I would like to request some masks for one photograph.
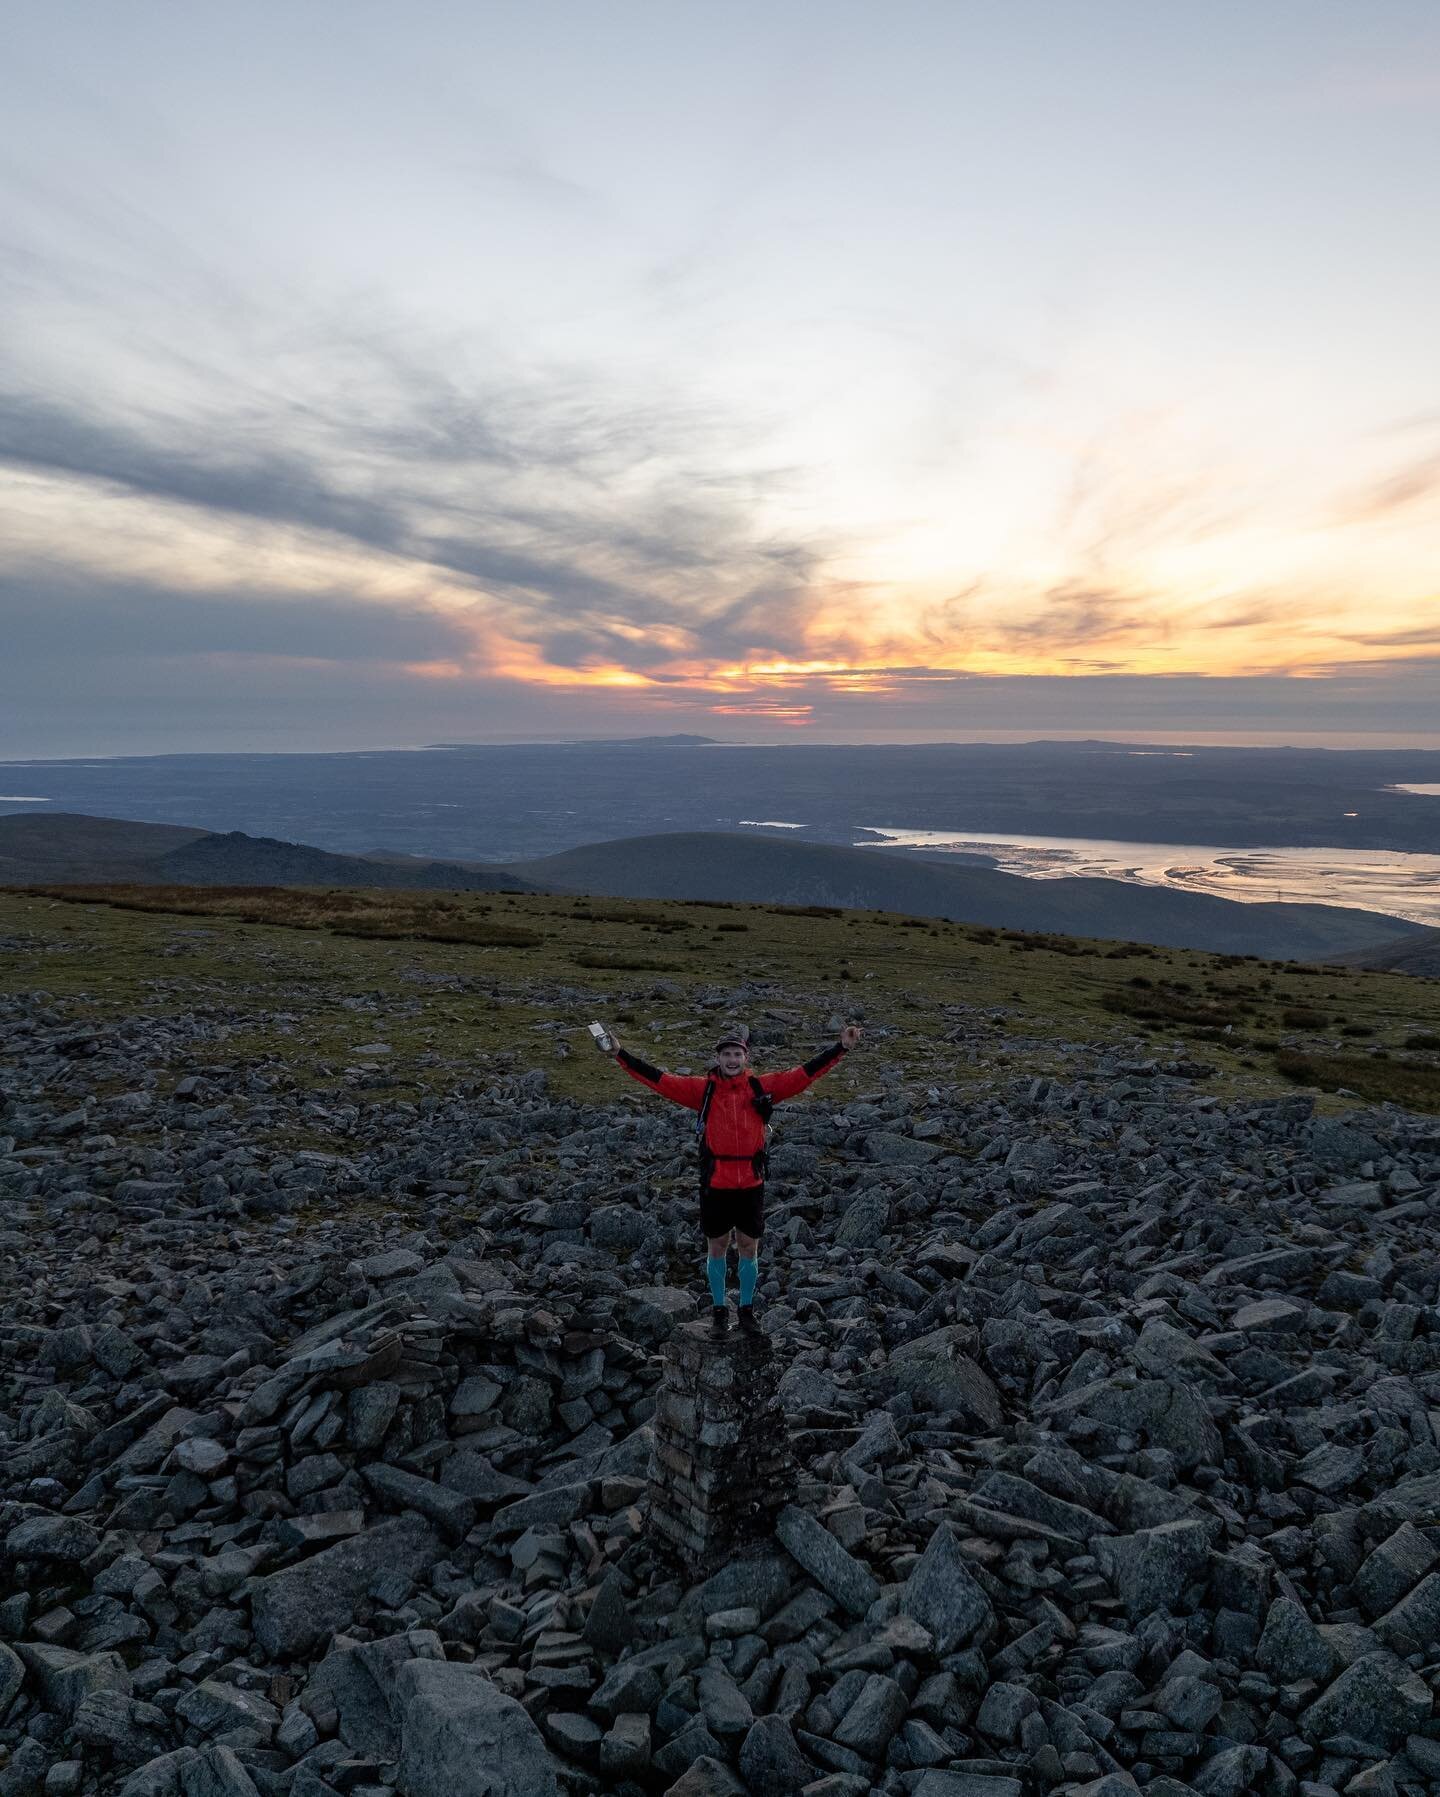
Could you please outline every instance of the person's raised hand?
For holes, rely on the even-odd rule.
[[[842,1028],[839,1039],[841,1044],[847,1051],[853,1049],[860,1041],[862,1034],[861,1028],[853,1023]]]

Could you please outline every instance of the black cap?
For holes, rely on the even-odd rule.
[[[731,1033],[721,1037],[713,1046],[716,1053],[729,1046],[737,1046],[743,1049],[748,1053],[748,1042],[745,1037],[737,1033]]]

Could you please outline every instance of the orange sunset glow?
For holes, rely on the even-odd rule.
[[[0,77],[10,175],[0,179],[12,279],[0,292],[0,583],[14,748],[170,743],[156,695],[181,693],[189,725],[230,745],[537,735],[779,727],[818,739],[1146,730],[1349,736],[1440,731],[1440,378],[1433,313],[1440,268],[1427,175],[1440,152],[1433,94],[1413,75],[1440,54],[1435,14],[1397,2],[1370,9],[1176,11],[1123,0],[1104,28],[1049,0],[992,13],[902,0],[894,17],[846,5],[823,19],[786,6],[734,25],[684,9],[649,24],[623,6],[605,24],[563,0],[543,81],[521,19],[451,13],[404,58],[368,14],[264,70],[233,58],[202,20],[182,42],[151,20],[29,21]],[[99,110],[75,71],[79,56],[114,67],[113,97]]]

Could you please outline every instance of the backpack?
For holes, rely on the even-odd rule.
[[[705,1135],[709,1111],[717,1082],[712,1073],[707,1078],[706,1087],[696,1124],[700,1180],[702,1191],[709,1185],[719,1159],[749,1159],[757,1180],[764,1181],[769,1155],[764,1145],[750,1157],[718,1157],[707,1145]],[[775,1102],[774,1098],[764,1090],[758,1077],[752,1072],[749,1077],[752,1105],[765,1127],[765,1135],[768,1143],[770,1121]]]

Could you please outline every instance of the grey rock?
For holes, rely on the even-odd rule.
[[[1431,1695],[1428,1686],[1397,1657],[1383,1651],[1364,1654],[1337,1677],[1299,1717],[1299,1730],[1307,1741],[1318,1742],[1343,1734],[1372,1744],[1382,1752],[1392,1751],[1431,1717]]]
[[[539,1730],[520,1704],[500,1692],[482,1673],[469,1667],[423,1659],[409,1660],[396,1673],[394,1703],[402,1720],[398,1784],[407,1797],[559,1797],[556,1776]]]
[[[1373,1136],[1336,1118],[1324,1117],[1315,1119],[1304,1126],[1300,1136],[1306,1151],[1319,1166],[1347,1168],[1357,1166],[1379,1154],[1379,1145]]]
[[[739,1754],[739,1771],[747,1789],[755,1797],[794,1797],[813,1777],[814,1769],[796,1744],[790,1724],[780,1715],[767,1715],[757,1718],[745,1735]]]
[[[1039,1136],[1020,1139],[1013,1143],[1006,1154],[1004,1164],[1007,1171],[1025,1170],[1044,1175],[1052,1172],[1059,1162],[1059,1150],[1055,1142],[1048,1137]]]
[[[1209,1530],[1203,1522],[1173,1522],[1121,1536],[1102,1538],[1094,1544],[1096,1555],[1131,1618],[1138,1618],[1159,1610],[1176,1611],[1186,1591],[1204,1573],[1209,1549]]]
[[[779,1381],[779,1398],[786,1412],[821,1411],[838,1411],[843,1409],[846,1400],[841,1388],[830,1374],[809,1366],[797,1365],[787,1369]]]
[[[399,1386],[387,1381],[377,1381],[352,1391],[347,1398],[346,1437],[350,1445],[358,1451],[371,1451],[379,1447],[397,1414],[402,1396]]]
[[[180,1769],[180,1797],[260,1797],[257,1787],[233,1750],[225,1745],[215,1742]]]
[[[1247,1334],[1274,1335],[1293,1333],[1304,1329],[1308,1316],[1308,1306],[1288,1299],[1273,1298],[1253,1301],[1240,1307],[1231,1318],[1231,1327]]]
[[[450,1402],[449,1409],[452,1416],[461,1417],[480,1417],[492,1410],[500,1397],[503,1388],[493,1380],[483,1375],[475,1374],[462,1380]]]
[[[993,1607],[970,1570],[952,1525],[940,1522],[933,1531],[925,1549],[900,1591],[899,1612],[919,1623],[934,1640],[936,1654],[942,1657],[987,1636],[995,1624]]]
[[[746,1797],[745,1786],[723,1762],[708,1756],[701,1756],[693,1761],[686,1771],[667,1789],[666,1797]]]
[[[1015,1515],[1033,1520],[1081,1545],[1096,1537],[1115,1533],[1114,1524],[1090,1510],[1057,1497],[1028,1480],[1008,1473],[989,1473],[976,1485],[972,1494],[975,1502]]]
[[[435,1482],[383,1463],[373,1463],[361,1468],[361,1474],[376,1496],[400,1509],[414,1511],[434,1524],[449,1541],[461,1541],[474,1524],[476,1512],[473,1501],[461,1494]]]
[[[556,1750],[567,1759],[575,1760],[587,1765],[597,1765],[599,1761],[603,1732],[597,1724],[578,1712],[560,1710],[550,1712],[544,1716],[541,1725],[544,1733]]]
[[[970,1332],[964,1328],[946,1326],[893,1348],[889,1358],[889,1371],[899,1388],[930,1409],[961,1414],[988,1431],[997,1431],[1003,1426],[1004,1414],[998,1390],[983,1369],[964,1351]]]
[[[1296,1481],[1328,1496],[1334,1496],[1349,1489],[1359,1479],[1364,1467],[1364,1456],[1358,1448],[1328,1441],[1314,1448],[1294,1467],[1292,1476]]]
[[[589,1229],[593,1243],[606,1252],[623,1258],[633,1254],[645,1244],[653,1230],[653,1224],[645,1213],[629,1205],[616,1204],[601,1207],[590,1214]]]
[[[879,1588],[872,1574],[840,1545],[833,1535],[809,1513],[791,1504],[781,1512],[776,1525],[776,1536],[800,1566],[853,1615],[862,1616],[878,1596]]]
[[[589,1707],[611,1723],[622,1713],[652,1713],[659,1701],[662,1687],[659,1672],[655,1666],[637,1658],[621,1660],[590,1694]]]
[[[1216,1684],[1195,1675],[1183,1675],[1167,1680],[1155,1696],[1153,1707],[1178,1729],[1198,1734],[1203,1733],[1221,1709],[1223,1701],[1222,1693]]]
[[[218,1476],[228,1465],[230,1457],[227,1449],[217,1441],[202,1436],[179,1441],[170,1457],[173,1466],[208,1480]]]
[[[91,1692],[77,1706],[71,1719],[71,1729],[75,1739],[91,1749],[104,1750],[118,1766],[130,1768],[150,1760],[168,1745],[169,1722],[164,1712],[152,1705],[138,1702],[115,1688]]]
[[[169,1753],[160,1755],[126,1777],[118,1787],[117,1797],[185,1797],[181,1778],[187,1769],[196,1765],[202,1757],[199,1751],[190,1747],[183,1747]]]
[[[312,1715],[334,1710],[341,1738],[359,1754],[382,1761],[396,1760],[400,1747],[400,1726],[393,1704],[398,1668],[413,1659],[444,1660],[443,1646],[434,1631],[414,1630],[353,1646],[332,1648],[308,1681],[301,1701]]]
[[[8,1763],[0,1772],[0,1797],[39,1797],[50,1757],[45,1748],[38,1739],[22,1737]]]
[[[33,1560],[74,1564],[87,1560],[99,1546],[99,1536],[91,1526],[78,1518],[42,1515],[29,1518],[9,1531],[4,1544],[5,1555],[12,1561]]]
[[[1440,1641],[1440,1572],[1432,1572],[1388,1611],[1374,1622],[1375,1633],[1398,1653],[1422,1652],[1429,1660]]]
[[[1095,1418],[1122,1432],[1138,1436],[1149,1444],[1171,1450],[1182,1469],[1218,1464],[1223,1456],[1218,1431],[1201,1397],[1187,1384],[1154,1379],[1132,1384],[1106,1381],[1085,1389],[1050,1407],[1058,1414],[1068,1410]]]
[[[4,1716],[23,1683],[25,1675],[24,1664],[9,1646],[0,1643],[0,1719]]]
[[[845,1209],[835,1230],[835,1240],[838,1246],[849,1248],[870,1248],[878,1243],[888,1227],[890,1215],[890,1203],[885,1197],[877,1194],[855,1198]]]
[[[1025,1786],[1021,1779],[1002,1774],[939,1770],[929,1770],[923,1773],[913,1788],[913,1797],[1024,1797]]]
[[[1271,1604],[1255,1655],[1257,1663],[1281,1684],[1307,1679],[1326,1680],[1335,1669],[1335,1653],[1306,1612],[1289,1597],[1280,1596]]]
[[[420,1272],[425,1264],[423,1258],[412,1251],[404,1249],[395,1249],[368,1257],[357,1264],[356,1270],[366,1279],[378,1283]],[[383,1045],[372,1045],[378,1053]],[[359,1054],[367,1050],[356,1050]]]
[[[706,1726],[723,1742],[736,1742],[749,1731],[755,1718],[750,1703],[724,1668],[714,1663],[709,1663],[701,1669],[697,1684],[697,1693]]]
[[[258,1580],[251,1599],[255,1640],[272,1660],[300,1657],[338,1632],[352,1620],[357,1605],[374,1587],[388,1579],[414,1580],[441,1556],[440,1542],[428,1524],[408,1516],[379,1522],[363,1533]]]
[[[586,1643],[605,1653],[618,1655],[634,1642],[639,1631],[619,1575],[613,1571],[606,1576],[588,1612],[581,1633]]]
[[[1204,1797],[1244,1797],[1255,1788],[1255,1780],[1266,1766],[1268,1757],[1266,1749],[1256,1744],[1242,1743],[1224,1748],[1205,1762],[1193,1776],[1192,1787]]]
[[[986,1691],[973,1725],[984,1736],[1005,1745],[1012,1745],[1020,1741],[1023,1720],[1038,1710],[1038,1701],[1033,1693],[1023,1687],[1001,1680],[990,1685]]]
[[[494,1527],[502,1533],[520,1533],[529,1528],[564,1528],[590,1507],[590,1492],[588,1481],[554,1486],[502,1506],[494,1515]]]
[[[1427,1538],[1407,1520],[1369,1553],[1355,1573],[1352,1584],[1362,1608],[1372,1617],[1377,1616],[1400,1602],[1436,1564],[1440,1556]]]
[[[190,1725],[206,1735],[214,1735],[238,1728],[254,1728],[268,1739],[279,1725],[280,1716],[276,1707],[257,1694],[209,1677],[185,1693],[176,1706],[176,1712]]]
[[[905,1717],[909,1702],[904,1691],[894,1680],[881,1674],[871,1674],[853,1703],[849,1707],[834,1734],[835,1741],[872,1761],[882,1758],[891,1739]]]
[[[114,1691],[128,1697],[132,1689],[130,1674],[118,1653],[108,1651],[88,1654],[62,1646],[37,1643],[18,1643],[18,1655],[36,1681],[47,1708],[69,1719],[86,1698],[100,1691]]]
[[[862,1152],[867,1160],[879,1164],[924,1166],[937,1159],[946,1152],[942,1145],[887,1131],[874,1131],[864,1138]]]
[[[649,1769],[652,1747],[649,1717],[643,1714],[627,1713],[618,1715],[600,1742],[599,1760],[601,1773],[622,1778],[640,1775]]]

